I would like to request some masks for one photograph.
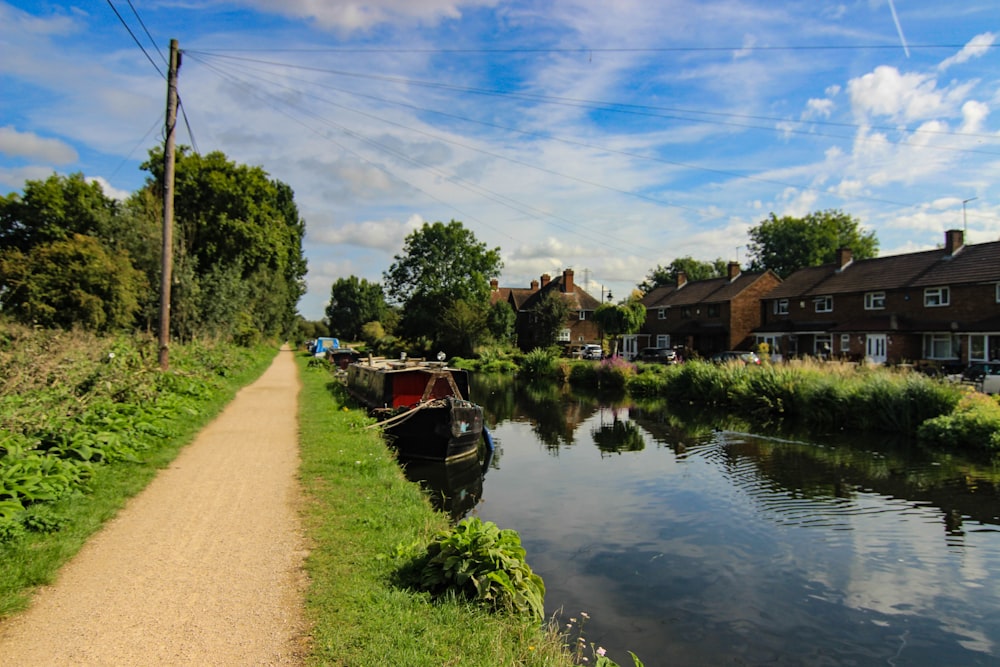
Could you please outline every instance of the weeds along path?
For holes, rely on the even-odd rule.
[[[301,601],[305,584],[302,566],[306,552],[297,514],[298,484],[297,407],[299,384],[292,351],[284,348],[260,380],[245,388],[215,421],[89,542],[61,571],[55,584],[38,592],[28,610],[0,626],[0,665],[295,665],[301,662],[305,632]]]

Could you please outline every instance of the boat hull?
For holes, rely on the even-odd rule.
[[[482,435],[483,415],[481,407],[465,400],[447,397],[411,409],[405,413],[396,415],[399,420],[384,427],[387,443],[395,449],[400,457],[406,458],[439,461],[449,461],[477,454],[479,441]]]

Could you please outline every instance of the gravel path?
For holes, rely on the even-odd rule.
[[[111,521],[62,569],[55,584],[40,591],[26,612],[0,625],[0,666],[90,665],[301,665],[306,633],[301,604],[305,583],[302,565],[306,552],[297,513],[298,487],[297,407],[299,384],[292,351],[283,349],[267,372],[256,382],[244,389],[214,422]]]

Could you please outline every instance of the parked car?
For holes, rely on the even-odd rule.
[[[713,363],[741,362],[748,365],[759,365],[761,361],[758,355],[754,352],[738,351],[723,351],[713,355],[710,359]]]
[[[581,349],[581,359],[600,360],[603,356],[603,350],[601,345],[593,344],[586,344]]]
[[[664,363],[669,364],[677,363],[677,355],[675,350],[668,348],[647,347],[642,349],[639,354],[640,361]]]
[[[962,373],[962,380],[969,382],[980,382],[987,376],[1000,375],[1000,362],[974,362],[967,367]]]

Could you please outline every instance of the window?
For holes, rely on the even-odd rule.
[[[879,291],[877,292],[869,292],[864,294],[864,306],[865,310],[880,310],[885,309],[885,291]]]
[[[950,291],[948,287],[934,287],[924,289],[924,307],[937,307],[950,305]]]
[[[670,348],[670,334],[658,334],[656,340],[656,348]]]
[[[774,308],[773,312],[777,315],[787,315],[789,311],[789,303],[788,299],[779,299],[774,301]]]
[[[924,334],[924,357],[928,359],[955,359],[959,358],[959,338],[949,333]]]
[[[823,296],[814,298],[815,312],[820,313],[833,312],[833,300],[832,296]]]
[[[684,307],[682,310],[682,316],[686,318],[690,318],[692,314],[691,308],[689,307]]]
[[[666,308],[659,308],[658,311],[658,319],[663,320],[667,319],[667,315]]]
[[[571,334],[569,328],[565,329],[561,329],[558,336],[558,342],[570,342],[571,338]]]
[[[708,317],[720,317],[721,308],[720,304],[708,304],[706,308],[706,313]]]
[[[586,320],[586,311],[582,310],[580,311],[579,312],[579,320]]]
[[[841,353],[848,353],[850,350],[850,334],[845,333],[840,335],[840,349]]]
[[[995,284],[995,299],[997,303],[1000,303],[1000,283]]]
[[[814,354],[818,356],[829,357],[832,352],[832,334],[816,334],[814,341]]]

